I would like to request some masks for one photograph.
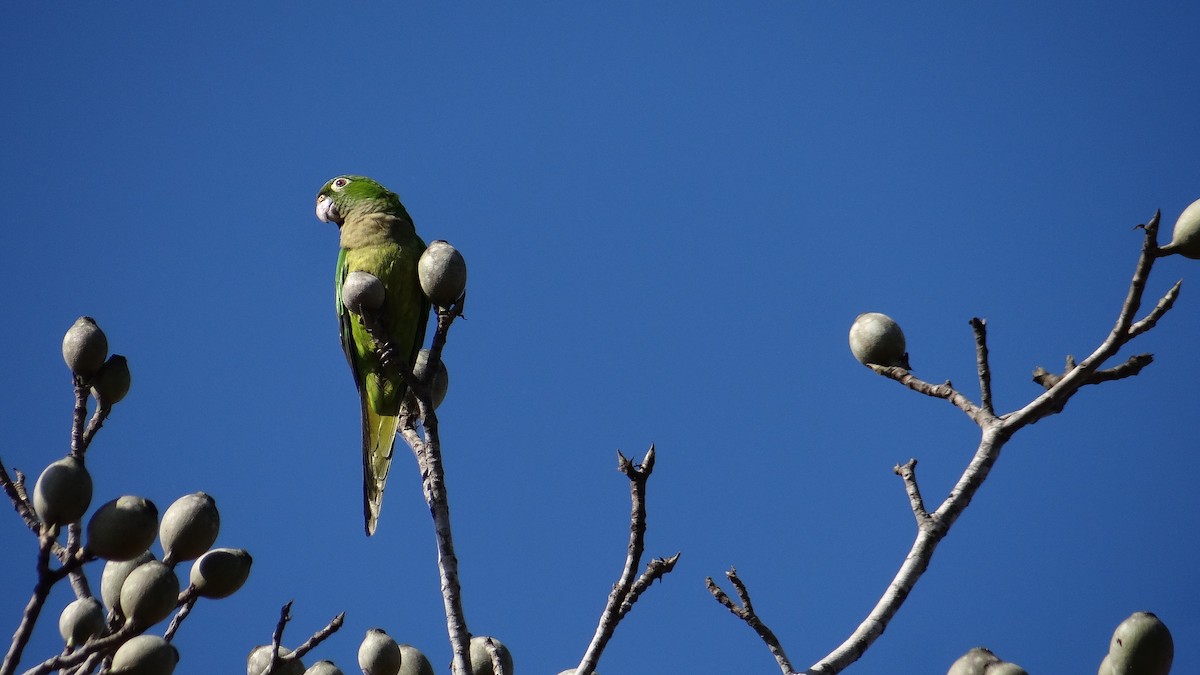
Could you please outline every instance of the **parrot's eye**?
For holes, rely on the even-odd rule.
[[[345,186],[349,184],[349,179],[345,178],[337,178],[333,181],[331,186],[333,190],[337,191],[341,191]]]

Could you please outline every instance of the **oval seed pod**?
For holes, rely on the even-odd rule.
[[[348,273],[341,287],[341,296],[343,305],[351,312],[360,315],[364,313],[377,311],[383,304],[385,297],[385,288],[381,281],[375,276],[365,271],[357,270]]]
[[[434,240],[418,260],[418,276],[422,289],[433,304],[439,307],[449,307],[462,297],[466,287],[467,272],[464,258],[454,247],[444,240]]]
[[[108,358],[95,375],[92,381],[91,393],[101,406],[111,406],[122,400],[128,393],[131,383],[131,377],[126,357],[115,354]]]
[[[124,561],[136,558],[153,543],[158,529],[158,509],[152,502],[141,497],[126,495],[110,501],[99,507],[88,522],[86,548],[99,557],[113,561]]]
[[[253,560],[249,553],[243,549],[217,548],[204,553],[193,563],[189,577],[190,583],[200,596],[215,599],[227,597],[240,589],[248,578]]]
[[[343,671],[330,661],[323,660],[316,663],[304,671],[304,675],[344,675]]]
[[[101,579],[101,596],[108,610],[118,615],[124,616],[121,608],[120,599],[121,589],[129,574],[137,567],[156,558],[148,549],[130,561],[110,561],[105,564]]]
[[[159,530],[159,537],[164,553],[163,561],[169,565],[197,558],[211,547],[218,535],[220,522],[219,515],[214,499],[203,491],[179,497],[167,510],[162,519]]]
[[[64,335],[62,349],[64,360],[73,373],[80,378],[86,379],[96,374],[104,363],[108,353],[108,345],[106,336],[91,317],[83,316],[77,319]]]
[[[904,334],[897,323],[885,314],[870,312],[859,315],[852,325],[849,335],[849,344],[854,357],[865,365],[894,366],[910,369]]]
[[[358,651],[358,663],[364,675],[397,675],[401,665],[401,654],[398,643],[379,628],[372,628],[367,631]]]
[[[106,623],[102,606],[94,597],[78,598],[66,606],[60,614],[58,625],[60,634],[64,640],[67,647],[73,649],[79,647],[89,639],[102,633],[106,627]]]
[[[1174,227],[1172,241],[1165,246],[1161,247],[1161,251],[1167,253],[1177,253],[1191,259],[1200,259],[1200,200],[1196,200],[1187,207],[1180,215]]]
[[[432,403],[435,410],[444,400],[448,390],[449,377],[444,362],[440,360],[429,384]],[[430,349],[421,349],[414,361],[413,368],[414,376],[421,380],[425,380],[429,369],[429,363]]]
[[[132,638],[119,647],[113,656],[112,665],[108,672],[114,675],[172,675],[180,656],[177,649],[161,637],[154,635],[140,635]]]
[[[33,497],[33,503],[36,513],[46,525],[64,525],[79,521],[86,511],[91,501],[93,485],[91,477],[81,460],[69,455],[52,463],[44,470],[35,483]]]
[[[486,636],[476,636],[471,638],[470,647],[470,666],[472,675],[496,675],[493,666],[490,653],[486,643],[490,639],[499,655],[501,663],[507,675],[513,675],[513,659],[507,647],[497,639]]]
[[[1167,675],[1173,662],[1174,648],[1173,639],[1169,630],[1157,616],[1148,612],[1135,612],[1121,623],[1114,632],[1110,643],[1109,664],[1111,671],[1116,675],[1132,674],[1143,675]]]
[[[253,649],[247,657],[247,675],[263,675],[270,665],[272,645],[261,645]],[[299,659],[291,661],[285,661],[282,666],[273,671],[272,675],[304,675],[306,668]],[[280,646],[278,654],[282,657],[292,654],[292,650]]]
[[[135,568],[128,576],[122,585],[120,593],[120,603],[122,611],[129,621],[140,627],[148,627],[164,619],[175,609],[180,590],[180,584],[172,568],[159,561],[150,560]]]
[[[419,650],[411,645],[405,644],[401,644],[399,647],[401,655],[401,660],[400,669],[398,675],[436,675],[432,665],[426,656]]]

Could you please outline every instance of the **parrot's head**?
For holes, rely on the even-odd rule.
[[[377,182],[365,176],[343,175],[331,179],[324,184],[316,197],[316,215],[322,222],[332,222],[340,226],[344,223],[346,215],[353,211],[359,211],[366,213],[403,210],[398,196]]]

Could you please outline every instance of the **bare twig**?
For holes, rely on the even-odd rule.
[[[1171,309],[1180,292],[1182,280],[1178,280],[1159,301],[1154,308],[1147,316],[1130,326],[1128,333],[1130,339],[1131,339],[1153,328],[1164,314]]]
[[[180,595],[177,601],[177,605],[179,609],[169,624],[163,636],[167,643],[171,641],[182,623],[190,613],[199,599],[195,586],[189,585]]]
[[[483,642],[492,664],[492,668],[494,675],[512,675],[504,666],[503,660],[500,652],[495,643],[491,637],[486,637]]]
[[[52,532],[48,530],[40,535],[36,562],[38,578],[31,596],[22,615],[21,621],[13,636],[10,647],[0,667],[0,675],[12,675],[15,671],[48,595],[55,580],[49,566],[49,561],[54,540]]]
[[[618,468],[630,481],[631,499],[630,536],[625,564],[618,582],[614,585],[600,618],[594,635],[575,672],[583,674],[593,672],[604,649],[622,618],[626,615],[638,597],[655,578],[660,578],[671,570],[678,558],[679,553],[669,559],[652,561],[640,578],[636,577],[641,558],[644,552],[644,540],[647,527],[646,494],[646,484],[653,470],[655,461],[655,447],[651,445],[641,464],[637,465],[618,451]]]
[[[617,620],[619,621],[631,610],[633,605],[640,597],[643,592],[655,581],[660,579],[673,570],[681,554],[679,551],[669,558],[656,558],[649,563],[640,577],[635,581],[625,599],[621,604],[618,611]]]
[[[914,457],[903,465],[896,465],[892,470],[903,479],[912,510],[916,519],[918,527],[925,527],[931,518],[925,508],[916,478],[915,469],[917,461]]]
[[[988,353],[986,329],[986,320],[977,317],[971,319],[970,323],[975,337],[977,368],[981,391],[981,406],[984,412],[990,415],[994,415],[994,409],[992,397],[991,376]]]
[[[913,390],[928,396],[946,400],[960,409],[978,424],[983,424],[994,416],[986,410],[975,405],[964,395],[957,391],[949,381],[939,385],[931,384],[913,376],[910,371],[897,367],[891,367],[867,364],[875,372],[898,382]]]
[[[36,536],[41,528],[41,522],[33,508],[24,489],[24,476],[20,471],[15,471],[17,478],[15,482],[10,478],[3,465],[4,460],[0,459],[0,484],[12,502],[17,513]]]
[[[295,659],[300,659],[329,637],[335,633],[342,627],[345,617],[345,611],[336,616],[323,628],[315,633],[307,640],[294,650],[293,654]]]
[[[706,578],[706,587],[716,600],[736,616],[741,619],[758,634],[775,658],[783,674],[789,675],[795,672],[779,640],[773,632],[758,616],[753,608],[747,588],[737,574],[736,569],[732,568],[724,574],[734,586],[742,605],[738,606],[719,587],[710,576]]]
[[[1125,299],[1111,332],[1094,352],[1078,364],[1069,356],[1063,375],[1052,374],[1039,367],[1033,378],[1047,390],[1018,411],[997,417],[992,408],[985,328],[983,320],[973,320],[982,399],[978,408],[949,384],[934,385],[918,380],[904,369],[870,366],[878,373],[895,380],[920,393],[947,400],[969,415],[981,429],[981,440],[973,457],[949,495],[934,512],[927,512],[916,481],[914,460],[893,469],[902,477],[918,527],[917,535],[904,562],[888,587],[868,616],[844,642],[805,672],[811,674],[828,674],[840,672],[860,657],[882,633],[927,568],[937,546],[983,484],[1006,442],[1021,428],[1062,410],[1067,401],[1084,386],[1134,376],[1153,360],[1149,354],[1137,355],[1112,368],[1100,369],[1123,346],[1135,337],[1151,329],[1172,306],[1179,292],[1179,284],[1175,285],[1143,320],[1134,323],[1157,252],[1156,236],[1159,218],[1158,213],[1146,226],[1141,253]],[[725,594],[713,593],[717,600],[740,616],[753,613],[746,598],[740,611]]]
[[[72,377],[74,396],[73,418],[71,436],[71,447],[70,454],[82,458],[87,446],[83,440],[87,411],[88,387],[80,377],[73,375]]]
[[[457,559],[454,549],[444,469],[441,456],[437,417],[430,399],[428,383],[418,380],[411,371],[411,366],[398,359],[393,345],[376,317],[363,315],[364,324],[375,343],[375,349],[380,361],[399,372],[418,403],[418,417],[422,420],[423,434],[418,433],[412,413],[403,415],[398,433],[412,449],[421,473],[423,492],[433,520],[438,553],[438,564],[449,638],[453,654],[452,671],[457,675],[467,675],[470,670],[470,638],[463,609]],[[454,307],[437,311],[438,323],[429,356],[430,374],[434,371],[447,338],[448,331],[455,318],[461,314],[462,299]]]
[[[140,631],[131,624],[126,624],[116,631],[105,636],[88,640],[82,647],[68,654],[64,654],[50,658],[32,669],[25,671],[24,675],[46,675],[57,670],[62,670],[78,666],[86,662],[91,663],[98,662]]]

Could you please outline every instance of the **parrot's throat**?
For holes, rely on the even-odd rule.
[[[397,235],[406,227],[412,229],[411,225],[390,214],[376,212],[366,214],[356,213],[347,216],[340,228],[340,246],[344,249],[351,249],[383,245],[391,243],[398,243]]]

